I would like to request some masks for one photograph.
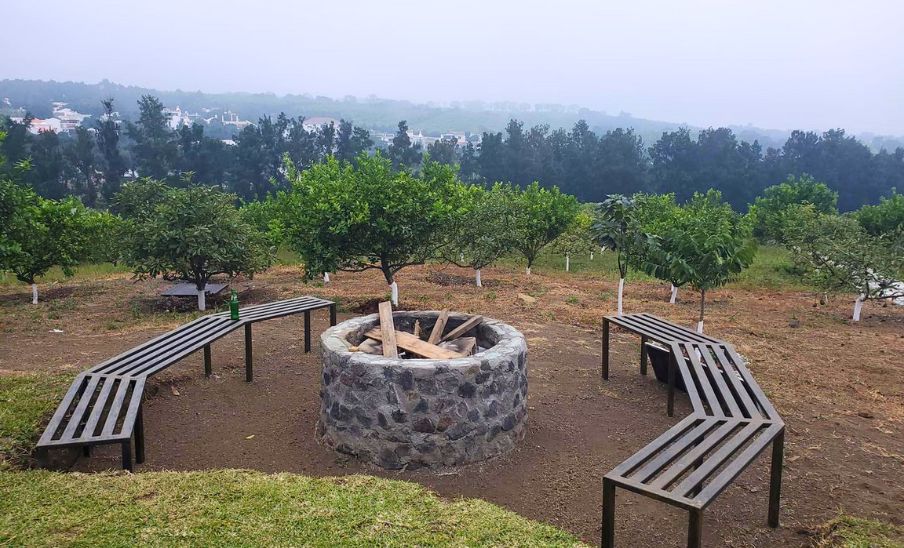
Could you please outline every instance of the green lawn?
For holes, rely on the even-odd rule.
[[[24,456],[30,452],[40,433],[44,424],[60,401],[72,379],[72,375],[53,375],[37,373],[18,375],[0,375],[0,470],[5,470],[20,464]]]
[[[879,521],[859,518],[847,515],[841,515],[820,528],[819,536],[814,544],[818,548],[840,547],[847,548],[899,548],[904,547],[904,528],[898,527]]]
[[[0,545],[54,546],[65,545],[185,545],[278,546],[299,545],[322,546],[574,546],[579,544],[575,538],[550,526],[531,521],[492,504],[477,499],[445,501],[423,487],[413,483],[360,476],[337,478],[313,478],[290,474],[269,475],[246,471],[223,470],[207,472],[154,472],[138,474],[66,474],[38,471],[0,473]]]

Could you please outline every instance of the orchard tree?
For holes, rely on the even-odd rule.
[[[707,291],[723,286],[750,265],[756,253],[756,244],[752,238],[749,220],[733,211],[730,205],[722,201],[720,192],[711,190],[704,194],[695,194],[688,203],[668,219],[650,245],[646,260],[653,264],[646,269],[657,276],[670,277],[681,283],[688,283],[700,293],[700,304],[697,331],[702,333],[704,329],[705,299]]]
[[[893,234],[897,231],[904,230],[904,194],[900,194],[893,188],[890,196],[881,198],[879,205],[868,205],[864,206],[854,214],[855,217],[869,234],[873,236],[881,236]]]
[[[2,238],[0,238],[0,269],[12,271],[18,280],[32,286],[32,304],[38,304],[38,293],[37,278],[44,275],[52,267],[59,266],[66,276],[71,276],[83,251],[85,243],[84,222],[86,209],[78,200],[71,198],[57,201],[42,198],[10,181],[0,181],[0,209],[13,211],[5,219]]]
[[[360,155],[354,165],[331,158],[300,173],[287,161],[286,170],[292,183],[291,191],[281,194],[283,218],[288,243],[304,258],[306,277],[337,270],[350,271],[379,270],[390,287],[392,303],[398,305],[398,287],[395,277],[400,270],[408,266],[422,264],[437,255],[442,243],[441,233],[448,225],[457,207],[455,200],[461,186],[453,167],[427,162],[418,176],[393,170],[392,161],[379,154],[372,156]]]
[[[565,255],[565,271],[570,272],[570,259],[572,255],[589,253],[591,257],[596,246],[591,230],[593,220],[590,213],[582,209],[575,216],[564,232],[557,237],[552,243],[552,248],[557,252]]]
[[[462,186],[460,192],[461,200],[448,225],[442,232],[447,240],[441,251],[443,258],[456,266],[472,268],[475,274],[475,285],[482,288],[481,269],[492,264],[511,249],[512,244],[511,227],[515,212],[514,207],[517,191],[509,185],[496,183],[490,190],[478,185]]]
[[[235,205],[236,197],[211,187],[193,186],[186,188],[172,188],[145,214],[135,216],[129,220],[128,237],[125,249],[126,259],[138,277],[162,277],[168,280],[183,279],[192,281],[196,286],[199,310],[206,310],[206,286],[212,276],[222,274],[232,277],[240,273],[251,275],[268,267],[272,261],[272,253],[261,234],[243,219]],[[159,188],[157,182],[145,181],[144,185]]]
[[[854,305],[852,318],[855,322],[860,320],[863,303],[869,300],[904,299],[904,285],[899,281],[904,273],[904,233],[900,230],[878,237],[871,234],[853,217],[821,214],[811,206],[798,207],[795,215],[789,216],[786,228],[787,244],[797,265],[803,268],[809,280],[826,291],[853,292],[857,294]]]
[[[689,281],[681,268],[670,268],[668,258],[670,257],[672,241],[668,234],[676,224],[676,219],[684,213],[676,202],[674,194],[636,194],[633,198],[636,205],[636,221],[641,233],[646,234],[646,245],[641,248],[636,258],[635,265],[653,277],[670,283],[670,304],[676,304],[679,288]],[[662,258],[666,260],[661,264]]]
[[[634,199],[623,195],[611,195],[598,206],[596,219],[592,226],[593,234],[597,244],[604,248],[608,248],[616,253],[619,280],[617,296],[617,315],[623,315],[623,295],[624,285],[630,265],[636,265],[638,260],[646,250],[649,237],[641,229],[637,215],[638,211]]]
[[[579,207],[577,200],[572,196],[561,192],[558,187],[544,188],[535,181],[515,196],[512,236],[513,248],[518,250],[526,260],[526,274],[530,275],[532,266],[541,251],[564,232],[577,214]]]
[[[811,204],[815,211],[828,214],[837,213],[838,193],[832,190],[825,184],[817,181],[808,175],[803,175],[799,177],[791,176],[780,184],[768,187],[763,192],[762,196],[757,197],[754,204],[750,208],[750,215],[754,221],[754,235],[762,242],[783,242],[782,230],[784,213],[790,208],[797,205]]]
[[[87,210],[83,224],[85,243],[82,259],[90,263],[111,263],[115,265],[122,261],[124,251],[123,242],[127,235],[126,230],[126,222],[119,216],[106,211]]]

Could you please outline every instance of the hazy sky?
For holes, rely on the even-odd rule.
[[[415,1],[183,1],[15,0],[3,3],[3,30],[0,34],[0,78],[33,78],[95,82],[104,78],[120,83],[168,89],[322,94],[333,97],[370,95],[419,101],[484,100],[576,104],[613,113],[626,110],[636,116],[699,125],[746,124],[778,129],[843,127],[853,131],[904,134],[904,2],[823,0],[603,1],[460,0],[440,2]]]

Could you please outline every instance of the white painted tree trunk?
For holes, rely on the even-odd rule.
[[[677,299],[678,287],[677,287],[673,285],[671,287],[671,291],[670,304],[675,304]]]
[[[623,294],[624,284],[625,278],[620,278],[618,286],[617,307],[617,313],[620,317],[623,313]]]
[[[855,301],[853,313],[853,321],[857,322],[860,321],[862,308],[866,296],[861,293]]]
[[[197,290],[197,303],[199,311],[206,311],[206,293],[205,289]]]
[[[531,267],[527,267],[526,269],[526,273],[528,276],[531,275]]]
[[[34,305],[38,304],[38,289],[37,284],[32,283],[34,284],[31,284],[32,290],[32,304],[35,304]]]
[[[566,272],[569,272],[570,270],[570,255],[568,254],[566,254],[565,260],[566,258],[565,267]]]
[[[590,254],[590,261],[593,261],[594,257],[594,253],[591,249]]]
[[[326,283],[330,283],[330,273],[328,272],[324,272],[323,275],[323,282]]]
[[[398,306],[399,300],[399,294],[397,282],[393,281],[390,285],[391,295],[391,301],[394,306]]]
[[[704,331],[704,323],[702,320],[697,322],[697,332],[702,334]]]
[[[477,287],[482,287],[481,274],[481,269],[476,269],[475,272],[475,283]]]

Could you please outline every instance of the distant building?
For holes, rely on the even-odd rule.
[[[28,128],[29,132],[36,135],[48,131],[56,133],[62,132],[62,123],[60,119],[56,118],[49,118],[45,119],[33,118]],[[11,120],[17,123],[22,123],[25,119],[22,117],[12,117]]]
[[[178,104],[174,109],[170,108],[164,108],[163,111],[164,115],[168,118],[167,122],[170,129],[176,130],[184,125],[189,126],[193,125],[195,119],[200,117],[198,114],[191,114],[187,111],[183,111]]]
[[[314,116],[316,117],[305,118],[302,125],[305,130],[309,132],[315,131],[319,129],[323,126],[333,124],[338,129],[340,121],[330,117]]]
[[[237,114],[231,111],[226,111],[225,113],[221,114],[220,118],[223,125],[232,125],[240,130],[252,124],[252,122],[247,120],[240,120]]]
[[[81,125],[86,118],[90,117],[90,115],[77,112],[67,107],[67,103],[61,102],[52,102],[54,117],[60,120],[61,126],[61,130],[68,133],[74,130]]]

